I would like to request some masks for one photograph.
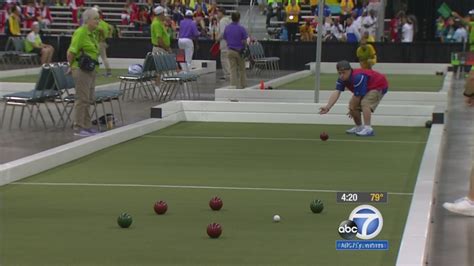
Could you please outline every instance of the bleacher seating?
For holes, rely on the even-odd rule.
[[[93,1],[86,1],[86,7],[92,7],[96,5],[100,6],[100,7],[103,12],[104,20],[110,24],[116,26],[119,31],[119,36],[124,37],[131,37],[144,36],[142,31],[137,31],[133,26],[125,25],[121,25],[121,16],[125,5],[125,1],[121,0],[119,2]],[[51,35],[71,35],[78,26],[78,25],[72,22],[71,10],[66,6],[50,6],[51,14],[53,18],[53,22],[48,30],[44,30],[44,33]],[[229,13],[235,12],[238,7],[238,1],[232,0],[218,0],[217,4],[226,8]],[[137,5],[142,5],[144,4],[137,3]],[[28,29],[23,30],[27,33]]]
[[[313,14],[312,16],[310,5],[306,4],[301,4],[300,7],[301,8],[300,15],[300,19],[299,24],[300,26],[304,24],[306,19],[310,19],[312,20],[316,18]],[[268,32],[273,34],[274,35],[280,32],[281,25],[285,23],[285,21],[279,21],[272,19],[270,23],[269,27],[267,27]],[[339,4],[328,4],[329,8],[331,9],[332,19],[334,19],[339,18],[339,17],[341,10]],[[314,31],[315,35],[317,33],[317,29],[315,27]],[[298,38],[300,35],[298,32],[297,34]]]
[[[306,4],[301,4],[300,7],[301,8],[300,15],[301,20],[300,18],[299,24],[301,25],[305,23],[305,19],[313,19],[314,17],[311,13],[310,5]],[[267,31],[273,35],[280,32],[281,25],[285,23],[285,21],[279,21],[274,18],[270,21],[270,24],[268,28],[267,26]],[[337,17],[338,13],[334,13],[334,17]],[[300,33],[296,34],[299,35],[299,34]]]
[[[282,25],[285,24],[285,21],[279,21],[275,18],[271,18],[269,27],[267,27],[267,31],[270,36],[275,36],[279,35]],[[315,19],[315,16],[311,14],[310,5],[306,4],[301,4],[300,20],[299,22],[300,26],[304,24],[306,19],[311,19],[311,20]],[[333,19],[339,18],[341,9],[338,3],[331,3],[331,0],[326,2],[331,10],[332,18]],[[390,19],[385,18],[384,21],[384,29],[383,38],[387,38],[390,34]],[[279,38],[269,38],[276,41]],[[317,28],[315,28],[314,31],[315,35],[317,32]],[[301,36],[298,32],[296,36]]]

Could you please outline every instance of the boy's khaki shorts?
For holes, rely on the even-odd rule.
[[[356,109],[360,111],[362,111],[362,107],[368,106],[369,107],[373,113],[384,96],[382,92],[378,90],[372,90],[368,92],[367,93],[362,99],[360,105]],[[349,109],[351,109],[351,106],[349,106]]]

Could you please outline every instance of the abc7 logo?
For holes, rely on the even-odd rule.
[[[338,228],[338,232],[341,237],[348,240],[357,238],[366,240],[374,238],[381,232],[383,225],[383,218],[380,212],[374,207],[370,205],[362,205],[355,208],[351,213],[349,217],[349,220],[345,220],[341,222]]]

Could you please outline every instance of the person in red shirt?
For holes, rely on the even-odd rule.
[[[78,24],[79,22],[79,9],[84,9],[85,0],[68,0],[67,3],[67,4],[70,8],[72,13],[72,22]]]
[[[326,114],[332,108],[339,98],[341,93],[346,88],[351,91],[353,95],[349,103],[349,116],[354,120],[355,126],[345,132],[349,134],[354,134],[358,136],[374,136],[375,132],[371,126],[371,115],[374,111],[388,90],[388,82],[385,75],[372,70],[362,69],[352,69],[348,61],[343,60],[337,63],[337,69],[339,77],[336,83],[336,89],[330,96],[327,105],[320,108],[320,114]],[[361,113],[362,113],[364,124],[362,124],[362,120]]]
[[[405,16],[405,14],[403,11],[399,11],[396,16],[390,20],[389,26],[390,32],[390,41],[393,42],[400,42],[401,32],[399,32],[399,30],[401,27],[401,18]]]
[[[5,27],[7,20],[7,14],[8,14],[6,10],[7,9],[0,9],[0,33],[3,33],[5,29]]]
[[[134,0],[127,0],[125,4],[124,9],[121,16],[122,21],[122,25],[129,25],[133,26],[135,23],[139,16],[139,9]]]
[[[137,30],[145,30],[145,29],[148,25],[149,18],[148,15],[148,11],[146,7],[144,6],[140,6],[139,8],[139,12],[134,20],[135,28]]]
[[[35,22],[38,15],[39,15],[39,11],[35,4],[35,1],[33,0],[28,0],[27,4],[23,9],[24,25],[23,27],[30,29],[33,23],[34,22]]]

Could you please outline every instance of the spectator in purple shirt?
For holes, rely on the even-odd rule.
[[[241,54],[245,47],[245,43],[248,37],[248,35],[244,27],[239,24],[240,17],[240,13],[235,12],[231,14],[232,23],[227,26],[224,31],[223,39],[227,42],[228,49],[228,56],[230,68],[230,77],[231,85],[236,87],[237,89],[241,88],[245,88],[247,86],[246,82],[245,61]]]
[[[186,61],[185,66],[183,69],[187,72],[189,72],[191,68],[191,64],[194,51],[194,45],[193,40],[197,38],[200,34],[195,23],[192,19],[194,13],[190,10],[187,10],[184,18],[180,23],[178,46],[180,49],[184,49],[185,53],[185,59]]]

